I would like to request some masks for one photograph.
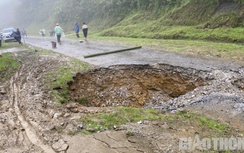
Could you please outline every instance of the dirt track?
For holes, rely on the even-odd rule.
[[[1,87],[0,122],[1,131],[0,148],[1,152],[15,153],[16,152],[35,153],[43,152],[92,153],[96,152],[105,153],[121,152],[132,153],[142,152],[149,153],[153,152],[157,153],[166,152],[180,152],[178,146],[180,136],[194,136],[195,133],[203,132],[204,128],[195,126],[190,123],[184,123],[176,122],[173,124],[162,122],[144,122],[127,125],[120,131],[109,131],[88,135],[77,134],[72,136],[70,133],[76,133],[80,124],[77,119],[87,113],[93,113],[98,110],[103,109],[113,109],[109,108],[83,107],[72,103],[66,108],[55,103],[51,100],[50,93],[45,87],[43,80],[43,75],[49,71],[53,70],[64,63],[69,61],[68,57],[58,55],[46,56],[36,56],[33,48],[33,52],[14,53],[16,57],[21,63],[21,68],[9,81],[4,83]],[[169,111],[173,112],[182,109],[187,109],[193,112],[205,115],[230,125],[235,130],[244,130],[242,123],[244,119],[243,114],[244,109],[243,84],[244,70],[242,66],[232,61],[221,61],[214,59],[206,59],[167,52],[152,51],[145,49],[88,59],[84,59],[83,56],[91,53],[124,48],[115,45],[93,42],[86,44],[80,44],[73,40],[64,40],[63,45],[54,50],[54,51],[89,62],[97,66],[105,66],[110,72],[116,70],[113,74],[123,76],[115,72],[124,66],[109,67],[110,65],[119,64],[153,64],[153,67],[157,67],[156,63],[162,63],[168,65],[173,68],[178,67],[192,79],[194,72],[198,75],[202,73],[201,77],[208,81],[204,86],[196,87],[185,94],[176,97],[163,103],[158,99],[147,104],[146,107],[153,107],[157,109]],[[25,41],[35,46],[51,50],[51,45],[50,41],[54,38],[29,38]],[[98,68],[93,72],[101,79],[109,78],[109,74]],[[132,131],[137,135],[129,137],[126,136],[126,131]],[[69,109],[71,106],[79,111],[74,112]],[[136,74],[132,66],[129,73]],[[114,80],[119,84],[122,82],[118,78]],[[78,74],[75,81],[80,81]],[[90,84],[96,80],[95,76]],[[110,94],[110,89],[105,92]],[[145,73],[144,68],[141,73]]]

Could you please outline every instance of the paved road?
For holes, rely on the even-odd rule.
[[[204,70],[218,69],[225,68],[236,68],[240,66],[240,62],[238,64],[233,61],[222,61],[214,59],[209,59],[196,57],[177,53],[158,51],[157,50],[145,49],[142,45],[142,49],[140,49],[118,53],[101,56],[94,57],[90,58],[84,58],[85,55],[87,55],[122,49],[130,47],[136,47],[134,46],[122,46],[114,44],[104,43],[97,41],[90,41],[86,43],[79,43],[79,40],[62,38],[62,45],[58,45],[56,49],[52,49],[51,41],[55,41],[55,37],[25,37],[25,43],[38,47],[55,51],[71,57],[74,57],[92,64],[105,67],[112,65],[123,64],[150,64],[163,63],[178,66],[189,67]]]

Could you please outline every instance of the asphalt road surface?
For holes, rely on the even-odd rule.
[[[237,68],[241,66],[240,63],[235,63],[235,61],[228,61],[216,59],[198,57],[165,51],[159,51],[146,48],[143,47],[139,49],[123,52],[111,54],[89,58],[84,58],[84,56],[111,51],[133,47],[136,46],[123,46],[115,44],[96,41],[90,41],[81,43],[76,39],[72,39],[62,38],[62,45],[57,44],[57,48],[53,50],[52,46],[51,41],[56,41],[56,37],[26,37],[23,41],[27,44],[45,49],[52,50],[68,56],[76,58],[97,66],[105,67],[113,65],[126,64],[154,64],[161,63],[168,64],[176,66],[195,68],[201,70],[205,70],[222,69],[226,68],[230,69],[233,68]]]

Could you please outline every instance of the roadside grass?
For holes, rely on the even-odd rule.
[[[82,72],[86,71],[90,69],[90,65],[89,64],[73,58],[71,58],[67,60],[69,61],[62,62],[62,64],[58,66],[55,70],[48,72],[45,76],[45,82],[48,82],[49,84],[49,88],[52,92],[53,99],[61,103],[62,104],[66,102],[67,102],[67,98],[69,90],[68,89],[68,85],[67,83],[73,80],[73,78],[78,72]],[[47,54],[51,54],[54,52],[49,51],[45,51],[41,53],[43,55]]]
[[[162,39],[156,39],[136,38],[114,37],[102,37],[98,35],[100,34],[94,33],[90,36],[92,40],[97,41],[102,41],[116,44],[134,46],[141,46],[145,48],[153,49],[158,50],[163,52],[164,51],[173,52],[177,52],[185,54],[192,55],[200,56],[210,58],[220,58],[224,59],[233,60],[244,61],[244,46],[243,44],[231,43],[227,43],[214,41],[194,40],[184,40]]]
[[[212,28],[204,28],[204,23],[196,26],[188,26],[172,25],[174,26],[168,25],[162,25],[162,21],[158,20],[144,21],[142,20],[138,22],[135,22],[135,20],[138,21],[138,19],[134,19],[134,17],[130,18],[132,19],[128,18],[121,23],[116,25],[111,28],[98,32],[100,36],[104,36],[113,37],[113,36],[120,37],[139,38],[158,39],[173,39],[178,40],[176,39],[196,40],[219,41],[229,43],[243,43],[244,41],[244,36],[241,34],[244,33],[244,29],[241,27],[234,28],[230,27]]]
[[[16,71],[19,67],[20,66],[19,62],[15,59],[13,53],[4,53],[1,51],[5,49],[16,48],[26,48],[26,46],[24,45],[20,45],[16,42],[6,42],[8,43],[2,42],[2,46],[0,48],[0,56],[1,54],[0,61],[0,77],[1,75],[0,81],[6,80],[7,79],[11,77]]]
[[[153,109],[147,109],[128,107],[119,107],[117,108],[111,112],[102,112],[95,114],[88,114],[79,121],[85,124],[85,128],[82,132],[86,134],[90,133],[90,131],[98,132],[99,131],[103,131],[109,129],[113,129],[115,125],[116,126],[119,126],[127,123],[131,123],[143,120],[147,120],[151,121],[156,120],[162,120],[162,119],[166,120],[168,117],[164,115],[158,111]]]
[[[38,55],[54,55],[57,54],[52,51],[50,50],[45,50],[36,48],[37,52],[35,53]]]
[[[146,120],[149,121],[161,121],[165,122],[171,126],[175,126],[176,125],[180,126],[182,125],[187,127],[192,126],[200,132],[203,131],[208,131],[207,134],[211,133],[211,136],[218,136],[229,135],[234,134],[230,130],[229,126],[225,124],[219,123],[218,121],[196,114],[191,113],[184,111],[180,111],[176,113],[172,113],[162,112],[152,109],[137,108],[129,107],[119,107],[109,112],[102,112],[95,114],[87,114],[79,120],[84,126],[82,133],[86,134],[90,134],[94,132],[99,132],[113,129],[116,125],[116,127],[127,124]],[[189,125],[185,124],[188,123]]]
[[[16,42],[3,42],[2,40],[2,46],[0,48],[0,52],[1,54],[1,50],[15,47],[25,47],[25,45],[23,46],[18,44],[20,43]]]
[[[72,81],[72,73],[70,69],[70,68],[65,67],[61,67],[56,70],[57,71],[49,72],[48,74],[52,79],[52,80],[50,87],[52,92],[53,90],[53,95],[54,99],[55,99],[59,102],[63,104],[64,103],[68,100],[66,99],[68,94],[68,88],[67,81],[68,83],[71,79]]]
[[[19,63],[13,58],[13,54],[11,53],[4,53],[0,59],[0,71],[6,71],[8,69],[12,69],[10,68],[14,69],[17,69],[19,67]]]
[[[7,43],[2,42],[2,47],[1,45],[0,50],[2,50],[10,47],[11,46]]]
[[[180,116],[181,119],[186,120],[193,120],[197,121],[196,123],[200,126],[204,128],[204,127],[210,129],[214,130],[214,131],[222,133],[223,132],[227,131],[229,128],[229,126],[225,124],[222,124],[218,122],[215,120],[208,118],[205,117],[197,114],[186,112],[188,111],[180,111],[176,113],[178,114],[176,115]]]
[[[1,82],[3,78],[4,79],[10,78],[19,67],[19,65],[18,61],[15,60],[12,53],[4,53],[3,53],[1,58],[0,56],[0,76],[1,76],[0,80]]]

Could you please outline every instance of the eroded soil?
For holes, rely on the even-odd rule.
[[[234,69],[227,68],[204,71],[191,68],[186,68],[164,64],[152,65],[128,65],[114,66],[106,68],[98,68],[85,73],[80,73],[75,76],[74,81],[69,83],[70,87],[70,98],[68,102],[62,105],[52,100],[51,93],[48,89],[44,79],[44,75],[71,61],[68,57],[57,54],[48,55],[42,55],[32,52],[21,52],[13,54],[20,63],[21,67],[15,75],[7,81],[1,83],[0,106],[0,152],[5,153],[17,153],[21,152],[26,153],[50,153],[54,152],[69,153],[92,153],[96,152],[103,153],[138,153],[143,152],[147,153],[180,152],[179,147],[179,138],[184,137],[193,136],[197,134],[207,137],[212,135],[214,131],[208,130],[200,125],[190,121],[179,120],[175,118],[169,122],[163,121],[143,121],[122,126],[118,129],[87,135],[82,134],[80,130],[81,123],[79,119],[86,114],[93,114],[100,111],[113,111],[114,107],[118,105],[142,107],[149,107],[173,113],[179,110],[186,109],[192,112],[206,116],[227,124],[231,126],[231,135],[243,137],[241,130],[244,130],[242,123],[243,119],[244,104],[243,83],[244,69],[241,67]],[[84,97],[87,98],[87,106],[80,105],[76,101]],[[133,133],[133,135],[128,135],[128,131]],[[201,152],[197,150],[192,152]]]
[[[124,106],[143,107],[147,103],[158,101],[165,102],[169,100],[183,95],[199,86],[203,86],[207,81],[205,77],[208,75],[203,71],[198,71],[194,69],[186,69],[179,67],[170,66],[170,65],[159,64],[154,66],[150,65],[124,65],[112,66],[108,68],[102,68],[96,69],[86,73],[78,73],[74,79],[74,81],[69,83],[70,89],[70,98],[77,102],[83,98],[86,98],[89,102],[87,106],[103,107],[108,106]]]

